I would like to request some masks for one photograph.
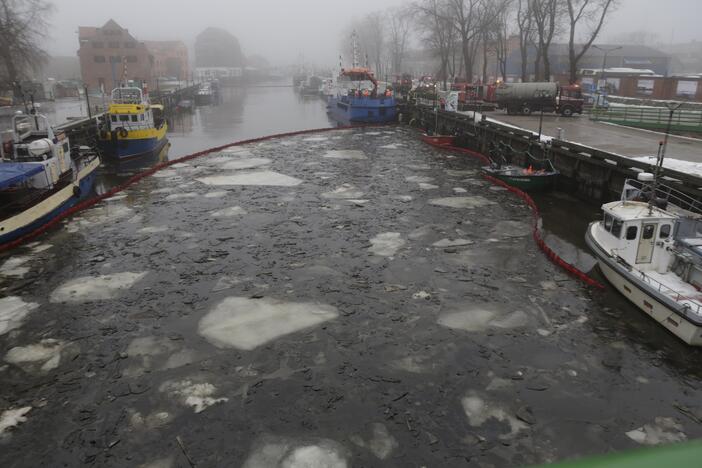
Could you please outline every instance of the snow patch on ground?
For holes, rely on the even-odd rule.
[[[432,205],[458,209],[472,209],[496,204],[495,203],[481,196],[473,196],[471,197],[451,197],[432,199],[428,202]]]
[[[25,303],[20,297],[14,296],[7,296],[9,297],[0,298],[0,335],[2,335],[21,326],[23,321],[30,312],[38,308],[40,304],[34,303]]]
[[[2,412],[0,415],[0,438],[5,438],[8,434],[10,429],[19,425],[27,421],[27,417],[25,416],[32,408],[30,405],[25,407],[17,408],[11,408]]]
[[[322,197],[330,199],[357,199],[363,197],[364,193],[351,184],[344,184],[329,192],[322,193]]]
[[[631,431],[626,432],[626,436],[640,444],[647,445],[651,445],[666,444],[685,441],[688,437],[682,432],[683,427],[673,419],[668,417],[656,417],[653,423],[645,425]]]
[[[66,282],[54,290],[51,294],[49,300],[54,303],[66,302],[73,303],[110,299],[117,296],[121,292],[131,288],[147,274],[147,272],[123,272],[113,274],[94,277],[89,276],[77,278]]]
[[[198,333],[207,339],[213,345],[220,348],[227,348],[231,347],[243,350],[252,350],[261,345],[278,338],[319,324],[336,318],[339,314],[335,307],[324,304],[308,302],[304,303],[286,302],[270,298],[254,299],[243,297],[228,297],[218,304],[199,321]]]
[[[203,184],[217,186],[296,186],[303,182],[302,180],[279,173],[271,171],[256,171],[254,172],[249,172],[226,175],[221,175],[198,178],[197,180]]]
[[[51,339],[44,339],[38,343],[20,347],[11,348],[6,354],[4,360],[9,363],[13,364],[26,370],[31,370],[36,367],[43,373],[58,367],[61,359],[61,351],[65,345],[62,341]]]
[[[233,160],[222,165],[222,169],[228,170],[232,170],[249,169],[270,164],[272,161],[267,158],[245,158],[243,159]]]
[[[386,233],[381,233],[370,239],[371,246],[368,250],[375,255],[386,257],[390,257],[396,254],[399,249],[405,244],[405,240],[402,238],[400,233],[394,232],[384,232]]]
[[[666,168],[693,175],[702,176],[702,163],[681,160],[665,157],[663,166]],[[641,157],[634,157],[630,159],[650,164],[655,167],[656,163],[656,156],[643,156]]]
[[[239,206],[233,206],[225,208],[219,210],[213,211],[210,214],[211,217],[216,218],[225,218],[238,216],[248,214],[245,210]]]
[[[326,152],[323,157],[331,159],[350,160],[363,160],[367,159],[367,158],[364,152],[360,150],[332,150]]]
[[[304,440],[300,439],[290,439],[279,437],[267,436],[255,443],[248,457],[241,468],[347,468],[348,466],[346,450],[334,441],[327,439]]]
[[[223,397],[218,398],[214,396],[217,391],[216,387],[209,383],[198,383],[188,379],[180,381],[168,381],[161,385],[160,391],[170,394],[174,398],[178,400],[184,405],[192,407],[196,413],[200,413],[210,406],[223,402],[227,402],[229,398]]]

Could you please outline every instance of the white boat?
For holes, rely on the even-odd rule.
[[[689,345],[702,346],[702,203],[670,187],[655,183],[652,174],[642,173],[637,180],[626,180],[620,201],[607,203],[602,206],[603,219],[589,224],[586,235],[586,242],[597,258],[600,269],[611,284],[639,308]]]

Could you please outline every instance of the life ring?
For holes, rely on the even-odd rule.
[[[120,137],[125,138],[128,136],[128,132],[124,127],[120,127],[116,129],[116,130]]]
[[[80,198],[82,193],[82,191],[79,185],[75,185],[73,188],[73,193],[75,197]]]

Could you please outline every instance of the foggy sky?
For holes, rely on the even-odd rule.
[[[261,54],[275,64],[295,63],[304,53],[305,61],[325,65],[334,65],[338,61],[340,38],[339,33],[350,20],[376,10],[409,3],[405,0],[176,0],[54,0],[55,11],[51,18],[51,39],[46,46],[52,55],[75,55],[78,48],[77,26],[101,26],[111,17],[140,40],[181,40],[191,47],[197,34],[208,26],[217,26],[228,30],[238,38],[246,55]],[[702,17],[702,0],[621,0],[621,6],[611,17],[601,37],[603,42],[624,32],[646,29],[654,31],[663,43],[688,41],[702,38],[702,34],[697,25]]]

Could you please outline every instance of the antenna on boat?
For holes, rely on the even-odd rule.
[[[358,50],[357,37],[357,33],[355,29],[352,34],[352,42],[353,64],[352,63],[353,68],[355,68],[359,66]]]
[[[672,101],[670,102],[666,102],[666,106],[669,111],[669,116],[666,128],[663,142],[660,144],[655,170],[651,198],[649,202],[649,212],[651,212],[653,204],[656,198],[656,193],[658,184],[662,169],[665,156],[673,119],[675,111],[681,107],[683,103]]]

